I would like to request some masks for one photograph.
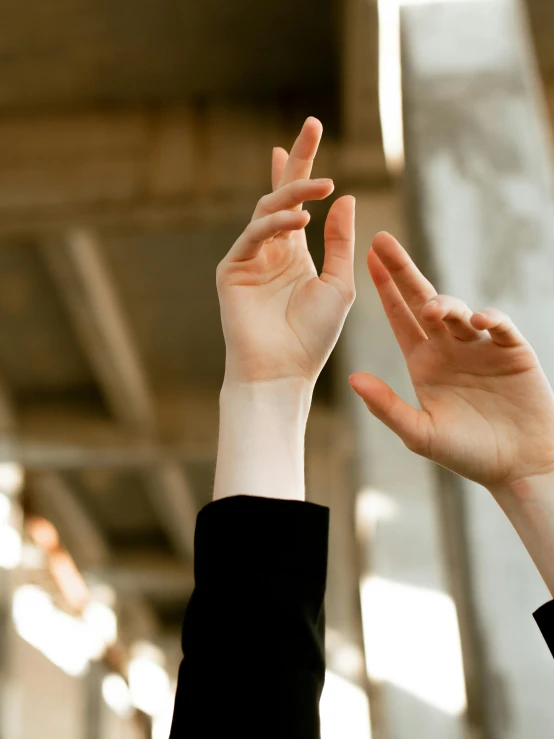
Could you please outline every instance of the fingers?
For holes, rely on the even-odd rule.
[[[473,341],[484,337],[486,334],[471,323],[471,318],[473,313],[467,305],[460,299],[446,295],[438,295],[426,303],[422,309],[422,315],[427,322],[439,324],[443,322],[451,334],[462,341]]]
[[[355,198],[351,196],[345,196],[336,200],[329,210],[324,229],[325,247],[324,265],[319,279],[335,284],[349,306],[352,302],[355,294],[354,278],[355,212]]]
[[[427,340],[426,334],[416,319],[390,275],[373,248],[368,251],[367,262],[370,273],[379,295],[382,304],[394,334],[403,353],[406,358],[420,343]]]
[[[280,187],[295,180],[309,178],[312,170],[314,160],[318,149],[322,134],[323,128],[321,122],[317,119],[313,117],[309,117],[304,124],[302,129],[292,148],[278,185]]]
[[[288,209],[292,210],[299,206],[301,207],[303,202],[310,200],[320,200],[326,198],[334,189],[334,184],[332,179],[323,179],[314,180],[298,180],[282,187],[275,191],[262,197],[258,203],[252,218],[253,220],[278,211]]]
[[[407,403],[399,396],[384,382],[376,376],[365,373],[356,373],[349,378],[349,382],[354,390],[364,401],[370,412],[399,436],[409,449],[425,456],[428,449],[432,426],[430,416],[424,411],[418,410]]]
[[[487,330],[493,342],[501,346],[512,347],[521,346],[527,343],[525,339],[506,314],[495,308],[488,308],[471,316],[471,323],[477,330]]]
[[[289,156],[287,151],[281,147],[274,147],[272,154],[272,189],[276,190],[283,175],[286,164]]]
[[[439,324],[433,323],[427,324],[421,313],[421,309],[429,300],[437,295],[435,288],[424,276],[417,267],[406,251],[394,237],[384,231],[374,237],[372,247],[390,275],[406,303],[418,322],[428,335],[437,332],[442,332],[445,328]]]
[[[298,211],[284,210],[266,216],[251,222],[232,247],[227,256],[232,261],[242,261],[255,257],[265,242],[283,231],[291,231],[303,229],[310,220],[310,213],[304,210]]]

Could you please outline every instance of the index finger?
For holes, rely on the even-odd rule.
[[[278,187],[282,186],[298,179],[307,179],[310,177],[314,161],[322,135],[323,129],[321,122],[317,119],[313,117],[309,117],[306,121],[290,152],[283,174],[279,182]]]
[[[385,232],[380,232],[374,238],[372,244],[373,249],[392,278],[399,292],[422,327],[425,329],[429,327],[421,315],[421,309],[429,300],[437,295],[435,288],[420,271],[406,251],[393,236]]]

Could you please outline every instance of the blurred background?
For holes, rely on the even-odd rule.
[[[492,304],[508,312],[534,345],[548,374],[554,381],[554,231],[550,113],[554,113],[554,4],[549,0],[283,0],[279,2],[154,0],[31,0],[26,4],[3,0],[0,39],[0,738],[10,739],[167,739],[180,649],[180,627],[193,586],[193,538],[196,513],[211,500],[224,350],[214,278],[216,266],[248,222],[257,199],[270,189],[271,147],[290,147],[305,117],[317,115],[326,128],[314,176],[333,176],[339,194],[357,195],[357,299],[340,341],[317,386],[306,449],[308,499],[332,507],[327,604],[327,679],[321,705],[323,739],[543,739],[554,732],[553,661],[530,614],[549,597],[519,541],[485,491],[413,455],[354,398],[347,384],[348,373],[363,369],[380,375],[406,398],[414,400],[403,362],[366,272],[365,257],[373,233],[386,228],[402,238],[439,291],[459,295],[476,310]],[[322,227],[329,203],[311,205],[310,245],[317,265],[322,265]]]

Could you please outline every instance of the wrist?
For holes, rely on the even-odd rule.
[[[300,421],[308,416],[314,388],[314,383],[304,378],[298,377],[273,379],[265,381],[239,381],[225,377],[220,394],[220,411],[222,415],[228,410],[235,410],[238,406],[243,414],[249,413],[255,415],[269,414],[282,416],[286,419]]]
[[[487,487],[508,518],[528,551],[550,592],[554,598],[554,470],[546,468],[543,472],[527,476],[506,484]]]
[[[236,495],[251,495],[263,497],[305,500],[304,469],[304,438],[314,385],[304,379],[288,378],[263,382],[240,382],[225,380],[220,395],[220,416],[218,456],[214,489],[214,499]]]
[[[512,501],[512,505],[521,505],[523,506],[544,495],[548,495],[554,498],[554,465],[544,466],[543,469],[532,474],[526,475],[513,480],[487,486],[487,488],[494,498],[500,501],[504,500],[508,500]]]

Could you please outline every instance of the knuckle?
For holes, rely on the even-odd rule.
[[[413,453],[420,455],[424,454],[423,453],[423,447],[421,442],[418,438],[413,436],[408,437],[403,439],[403,442],[406,448]]]
[[[345,293],[345,297],[347,304],[352,305],[355,300],[356,296],[356,290],[354,286],[349,286],[348,288],[347,286]]]
[[[513,323],[509,315],[500,310],[496,308],[491,307],[486,309],[482,312],[499,324],[506,326],[512,326]]]
[[[243,232],[243,235],[249,236],[254,232],[255,232],[258,226],[259,220],[253,220],[247,224]]]
[[[428,306],[444,306],[444,299],[443,301],[444,296],[436,295],[429,298],[423,302],[422,308],[426,308]]]
[[[223,259],[217,266],[216,269],[216,285],[220,284],[224,276],[226,270],[225,267],[225,263]]]
[[[268,207],[268,201],[271,196],[272,195],[266,194],[265,195],[261,197],[258,201],[256,210],[266,211]]]

